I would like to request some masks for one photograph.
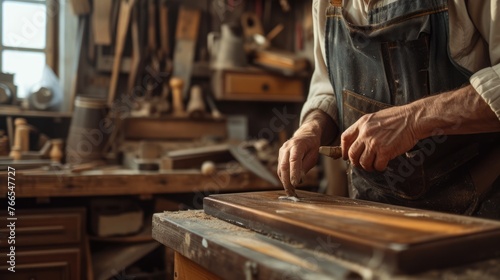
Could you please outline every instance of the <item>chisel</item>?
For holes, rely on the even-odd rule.
[[[321,146],[319,149],[319,153],[325,155],[334,159],[338,159],[342,157],[342,148],[339,146]]]

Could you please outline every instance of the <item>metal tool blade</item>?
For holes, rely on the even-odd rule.
[[[252,154],[246,149],[237,145],[229,145],[229,149],[231,153],[235,158],[239,162],[246,168],[253,173],[259,177],[276,186],[280,185],[280,183],[276,177]]]

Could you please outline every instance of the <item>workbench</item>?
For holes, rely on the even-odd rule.
[[[316,250],[306,249],[301,243],[289,243],[280,241],[273,238],[218,219],[206,214],[201,210],[157,213],[153,217],[153,238],[166,246],[175,250],[175,266],[176,280],[193,279],[351,279],[498,279],[500,272],[500,257],[460,266],[443,269],[431,270],[423,273],[410,275],[388,275],[386,271],[378,267],[375,258],[371,266],[363,266]],[[327,242],[323,246],[336,246]]]
[[[26,246],[32,244],[22,241],[32,237],[26,235],[19,243],[19,254],[24,251],[50,253],[46,248],[69,248],[75,251],[83,261],[78,265],[73,264],[65,273],[73,273],[70,279],[108,279],[122,269],[122,262],[116,261],[116,254],[128,258],[127,263],[132,263],[141,257],[144,252],[150,252],[161,245],[151,238],[151,227],[146,227],[138,236],[101,238],[88,235],[84,225],[87,223],[84,212],[70,221],[62,220],[59,216],[67,217],[69,207],[78,207],[84,211],[87,199],[110,196],[137,196],[148,205],[155,204],[157,200],[175,198],[177,194],[192,195],[201,206],[202,198],[211,194],[242,191],[280,189],[280,186],[275,186],[247,171],[233,172],[220,171],[213,175],[204,175],[198,170],[186,170],[153,172],[129,170],[118,167],[104,166],[99,169],[76,172],[65,170],[16,170],[15,178],[16,210],[28,210],[24,204],[28,203],[33,218],[42,221],[38,225],[50,225],[62,228],[65,235],[72,236],[78,233],[81,238],[56,247],[52,241],[63,242],[60,237],[51,239],[41,238],[43,247]],[[91,242],[100,246],[106,244],[121,247],[112,255],[91,253]],[[165,272],[167,276],[173,274],[173,252],[165,247]],[[26,259],[18,263],[26,266],[21,272],[28,273],[32,267],[36,267],[48,258]],[[305,179],[303,186],[317,186],[317,172],[315,168]],[[0,184],[0,202],[7,207],[7,183],[4,179],[5,184]],[[32,221],[19,212],[19,220],[25,223],[19,225],[20,234],[23,226],[34,228],[25,222]],[[179,204],[173,203],[169,205],[161,205],[158,211],[165,210],[177,210]],[[64,251],[57,251],[53,258],[65,258]],[[7,178],[7,172],[0,172],[0,178]],[[56,272],[62,271],[59,267],[48,267]],[[84,278],[85,273],[91,275],[93,270],[94,277]],[[59,214],[46,215],[46,211]],[[0,231],[7,229],[3,226]]]
[[[276,189],[281,189],[281,186],[275,186],[253,174],[245,171],[232,173],[221,171],[213,175],[204,175],[198,170],[160,171],[138,171],[126,169],[107,169],[105,170],[91,170],[77,173],[65,171],[26,171],[20,170],[16,171],[16,198],[74,197],[89,196],[134,195],[170,194],[189,193],[200,193],[206,195],[226,192],[249,191]],[[317,169],[312,169],[305,178],[302,186],[316,186],[318,182],[318,174]],[[0,198],[5,198],[7,193],[7,184],[1,184],[0,189]],[[0,172],[0,177],[6,178],[7,172]]]

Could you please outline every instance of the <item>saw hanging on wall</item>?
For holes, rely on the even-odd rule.
[[[174,55],[173,76],[176,77],[181,78],[185,83],[183,90],[183,96],[186,100],[188,93],[195,55],[197,38],[198,36],[201,13],[199,10],[182,7],[179,10],[175,37],[176,41]]]

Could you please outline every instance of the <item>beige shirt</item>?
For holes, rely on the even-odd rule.
[[[448,4],[450,23],[450,48],[452,58],[463,67],[474,73],[470,79],[470,83],[488,104],[500,120],[500,0],[473,0],[469,1],[459,0],[449,0]],[[337,121],[337,108],[335,96],[329,78],[325,58],[325,39],[326,11],[329,6],[329,0],[313,0],[312,17],[313,15],[315,69],[312,76],[308,97],[302,109],[301,116],[301,122],[308,113],[315,109],[319,109],[331,116],[333,120]],[[368,10],[376,6],[382,6],[399,0],[344,0],[344,9],[348,12],[349,20],[359,25],[366,24]]]

